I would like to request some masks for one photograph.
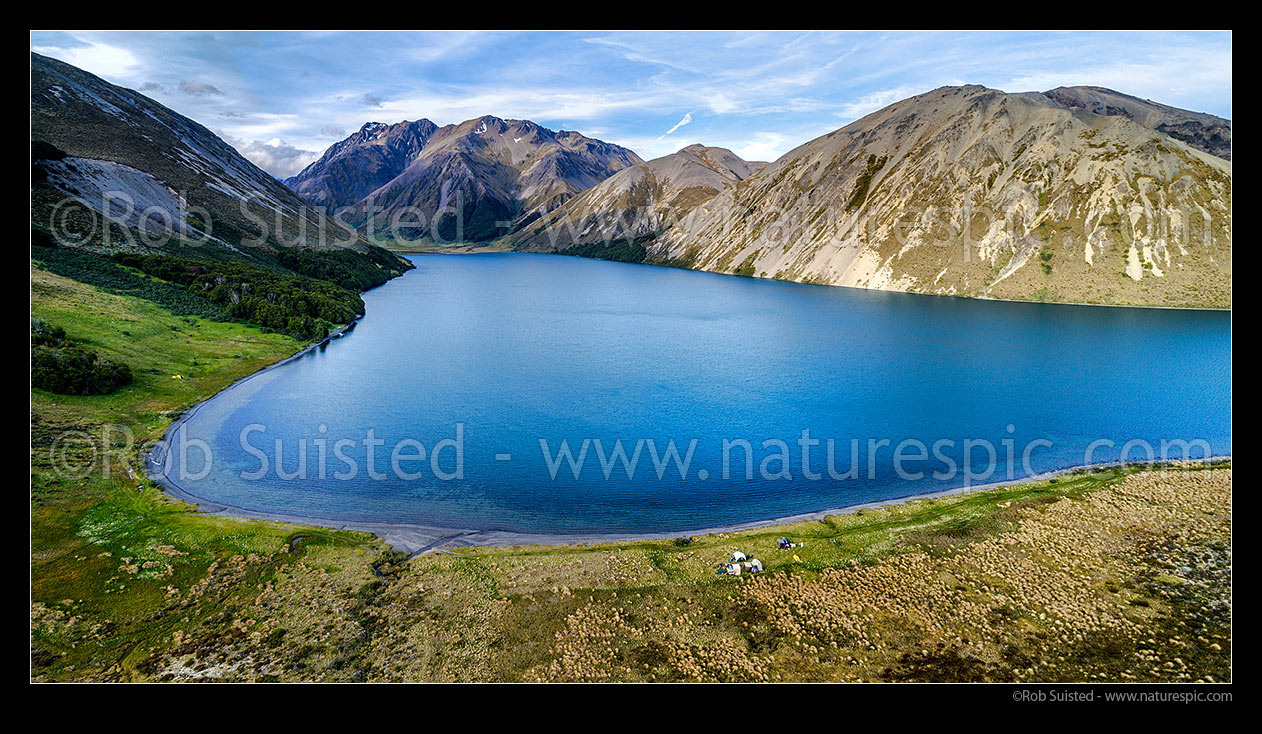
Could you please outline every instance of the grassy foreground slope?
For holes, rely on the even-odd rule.
[[[1230,680],[1231,467],[1107,471],[831,517],[825,521],[694,538],[691,542],[645,542],[589,546],[463,549],[406,560],[368,535],[198,515],[139,478],[138,453],[117,448],[108,477],[60,478],[51,467],[53,438],[70,429],[98,436],[102,425],[123,425],[140,440],[157,438],[179,412],[243,376],[302,347],[298,341],[242,325],[177,316],[148,301],[115,295],[33,268],[32,312],[104,356],[131,364],[137,381],[109,396],[75,397],[32,391],[32,678],[50,680]],[[712,567],[737,549],[763,559],[769,571],[755,578],[716,576]],[[775,538],[785,534],[806,544],[790,553],[775,550]]]
[[[282,334],[267,334],[248,326],[174,314],[149,301],[112,294],[32,267],[32,315],[65,328],[70,337],[96,351],[132,366],[136,381],[111,396],[69,396],[31,390],[31,559],[33,676],[57,679],[130,679],[136,659],[171,636],[186,613],[194,620],[214,609],[220,596],[241,592],[237,586],[206,583],[196,604],[189,605],[186,594],[234,556],[273,555],[292,531],[273,525],[191,514],[190,507],[168,502],[156,487],[144,480],[139,449],[125,448],[128,432],[138,442],[159,439],[171,421],[187,408],[250,373],[297,351],[303,344]],[[93,450],[99,456],[110,443],[109,474],[99,470],[84,478],[59,475],[53,464],[62,457],[76,469],[90,462]],[[328,541],[365,545],[366,537],[320,531]]]

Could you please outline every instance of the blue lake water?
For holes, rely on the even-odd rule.
[[[1082,464],[1087,446],[1099,442],[1091,459],[1116,460],[1122,447],[1133,439],[1150,445],[1158,453],[1162,441],[1201,441],[1215,455],[1231,454],[1230,313],[993,302],[805,285],[549,255],[416,255],[416,270],[366,294],[367,315],[348,336],[247,381],[208,402],[182,427],[180,439],[204,441],[214,453],[209,467],[188,447],[173,479],[194,496],[250,510],[345,521],[414,523],[441,527],[565,533],[681,531],[754,521],[1025,476],[1021,453],[1030,446],[1029,468],[1037,473]],[[607,478],[599,458],[609,459],[619,438],[629,458],[641,446],[634,474],[616,463]],[[589,446],[577,479],[563,459],[554,477],[549,464],[564,439],[575,458]],[[681,459],[694,447],[686,474],[668,461],[667,442],[674,441]],[[964,441],[987,441],[997,451],[993,474],[985,444],[972,445],[966,475]],[[370,429],[382,445],[373,447],[372,476],[364,443]],[[1129,459],[1148,458],[1144,443],[1132,444]],[[306,445],[305,478],[298,474],[300,446]],[[391,452],[398,450],[400,472],[391,468]]]

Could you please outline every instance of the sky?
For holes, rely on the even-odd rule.
[[[86,32],[32,31],[31,50],[66,61],[119,85],[135,89],[210,128],[265,170],[282,179],[299,171],[335,143],[370,121],[390,123],[427,118],[442,126],[485,115],[530,120],[549,128],[571,130],[630,148],[647,160],[695,143],[726,147],[747,160],[773,160],[793,148],[896,101],[945,85],[978,84],[1011,92],[1045,90],[1064,85],[1096,85],[1188,109],[1231,118],[1231,32],[512,32]]]

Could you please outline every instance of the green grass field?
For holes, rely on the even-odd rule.
[[[824,520],[678,541],[449,550],[407,560],[369,535],[197,514],[141,478],[139,448],[120,447],[122,430],[105,439],[103,426],[120,425],[139,442],[156,439],[182,410],[305,346],[288,337],[238,325],[175,315],[147,301],[112,295],[32,267],[32,314],[65,329],[72,340],[133,367],[135,383],[109,396],[71,397],[31,391],[31,504],[32,678],[47,680],[1226,680],[1230,678],[1230,461],[1211,468],[1116,469],[832,516]],[[63,477],[53,467],[65,433],[93,436],[96,450],[111,449],[111,470],[82,479]],[[720,576],[713,569],[736,549],[763,560],[768,570],[755,578]],[[775,548],[782,534],[804,544],[789,553]],[[81,460],[90,450],[78,443],[68,454]]]

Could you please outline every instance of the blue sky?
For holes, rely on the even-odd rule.
[[[772,160],[794,147],[897,100],[944,85],[974,83],[1014,92],[1078,84],[1097,85],[1189,109],[1231,117],[1231,33],[696,32],[294,33],[53,32],[31,32],[32,50],[73,63],[114,83],[133,88],[210,127],[270,173],[288,177],[366,122],[427,118],[443,126],[489,113],[504,118],[525,118],[554,129],[569,129],[631,148],[648,160],[696,142],[727,147],[749,160]]]

